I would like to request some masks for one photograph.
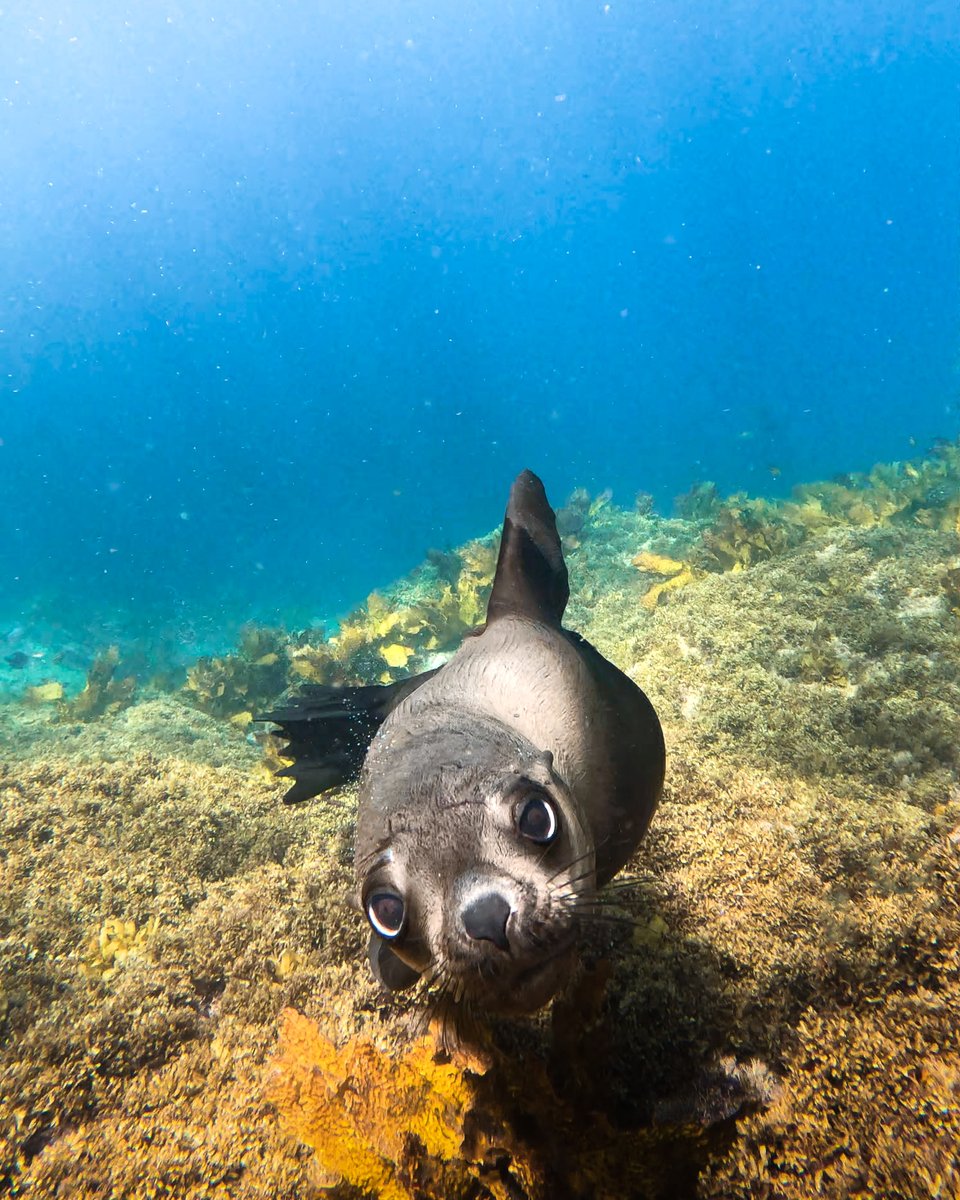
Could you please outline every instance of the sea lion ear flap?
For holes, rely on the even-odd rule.
[[[548,786],[555,782],[556,777],[553,768],[554,757],[551,751],[542,751],[524,765],[523,772],[528,779],[543,786]]]
[[[377,981],[389,991],[403,991],[414,985],[421,977],[421,973],[404,962],[381,936],[375,932],[371,934],[368,946],[368,959],[372,973]]]
[[[518,615],[553,625],[559,625],[569,596],[568,576],[557,531],[555,514],[548,503],[541,480],[527,469],[517,476],[512,486],[505,516],[497,567],[487,613],[487,624],[504,615]]]

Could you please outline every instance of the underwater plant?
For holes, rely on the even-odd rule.
[[[436,554],[413,577],[402,598],[373,591],[364,604],[347,615],[331,635],[317,628],[290,635],[281,630],[251,625],[242,630],[237,654],[202,658],[189,669],[184,692],[198,707],[214,715],[236,720],[267,706],[288,687],[304,684],[350,684],[373,681],[387,683],[404,677],[436,657],[452,653],[466,632],[482,622],[496,566],[498,538],[475,539],[443,559],[443,578],[438,581]]]
[[[741,492],[722,500],[714,483],[699,484],[675,502],[678,516],[703,524],[699,544],[692,556],[692,565],[710,572],[739,571],[798,547],[808,537],[833,528],[909,525],[946,532],[960,530],[960,442],[940,442],[929,455],[912,461],[876,464],[869,472],[850,474],[838,479],[795,486],[789,500],[755,498]]]
[[[136,687],[136,678],[132,675],[116,677],[120,661],[119,647],[113,645],[96,656],[88,672],[85,686],[77,696],[63,703],[60,708],[60,716],[65,720],[91,721],[116,712],[132,703]]]
[[[188,669],[182,692],[195,706],[212,715],[232,718],[244,713],[250,714],[279,695],[287,684],[288,663],[286,634],[283,630],[249,623],[242,628],[238,641],[238,652],[220,657],[204,656]]]
[[[696,566],[709,571],[733,571],[746,569],[798,545],[803,539],[803,530],[791,522],[769,501],[749,499],[742,493],[725,500],[716,511],[709,526],[701,533],[701,546],[695,550],[693,557]]]
[[[667,577],[660,582],[653,584],[641,598],[642,607],[653,610],[663,597],[693,582],[703,574],[687,563],[667,556],[646,551],[640,551],[631,561],[632,565],[643,573]]]

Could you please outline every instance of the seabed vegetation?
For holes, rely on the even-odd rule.
[[[642,684],[659,710],[668,742],[667,792],[647,839],[614,896],[623,921],[603,922],[591,937],[581,975],[545,1014],[498,1023],[446,1054],[414,1002],[385,998],[367,973],[363,922],[349,904],[353,794],[349,789],[289,810],[269,769],[282,761],[283,744],[254,719],[287,689],[304,682],[388,681],[439,663],[482,618],[496,558],[496,534],[437,554],[328,631],[245,628],[233,653],[197,660],[182,679],[133,672],[117,648],[101,647],[81,691],[44,678],[0,707],[0,1192],[28,1197],[343,1198],[505,1200],[952,1197],[960,1193],[960,445],[945,442],[924,458],[798,489],[788,501],[719,496],[709,484],[692,490],[665,519],[641,495],[631,511],[578,491],[558,514],[574,585],[567,620]]]

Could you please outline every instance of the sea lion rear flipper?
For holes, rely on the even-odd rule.
[[[504,521],[502,538],[493,587],[487,610],[487,624],[504,615],[519,615],[553,625],[560,625],[569,594],[568,578],[556,525],[555,515],[547,500],[542,481],[527,469],[517,476],[512,486]]]
[[[258,720],[275,722],[288,742],[283,756],[293,758],[295,763],[276,773],[295,781],[283,799],[288,805],[308,799],[322,792],[355,780],[359,775],[369,744],[388,713],[409,694],[437,672],[433,670],[387,685],[348,686],[308,685],[285,706],[258,716]]]

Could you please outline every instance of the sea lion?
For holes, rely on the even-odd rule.
[[[539,478],[525,470],[512,484],[486,623],[470,635],[444,667],[391,685],[350,688],[314,686],[265,717],[280,725],[294,764],[279,773],[296,781],[284,799],[295,803],[360,775],[355,854],[357,896],[370,924],[370,967],[383,985],[398,991],[424,977],[437,984],[441,996],[471,1011],[528,1014],[550,1001],[570,972],[582,927],[599,889],[623,867],[638,845],[659,802],[666,754],[659,720],[645,693],[583,638],[560,625],[570,590],[555,518]]]

